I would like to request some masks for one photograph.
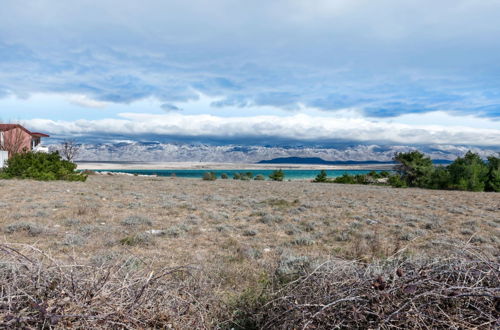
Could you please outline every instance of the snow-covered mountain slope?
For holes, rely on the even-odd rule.
[[[219,146],[199,144],[177,144],[150,142],[121,142],[119,143],[83,144],[76,160],[93,161],[133,161],[156,162],[217,162],[240,163],[253,163],[263,160],[284,157],[318,157],[328,161],[387,161],[391,160],[395,152],[401,152],[416,149],[426,153],[434,159],[443,159],[452,160],[470,150],[478,153],[484,157],[500,151],[492,148],[482,148],[448,145],[418,146],[420,147],[395,145],[362,145],[331,147],[318,147],[302,146],[298,147],[278,146],[251,146],[223,145]],[[51,150],[57,150],[60,146],[52,145]]]

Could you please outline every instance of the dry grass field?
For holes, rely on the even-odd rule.
[[[497,261],[500,256],[500,194],[387,188],[389,187],[287,182],[219,180],[213,182],[191,179],[94,175],[85,182],[40,182],[25,180],[0,180],[1,271],[5,272],[2,293],[1,322],[8,326],[33,325],[35,321],[49,328],[70,326],[95,327],[250,328],[263,326],[245,320],[248,309],[261,304],[269,287],[277,288],[277,279],[293,281],[332,261],[371,270],[362,273],[372,279],[371,288],[389,280],[380,276],[406,263],[453,258],[457,262],[466,261],[465,252],[479,255],[485,263]],[[307,322],[304,313],[299,318],[305,328],[313,328],[326,303],[318,304],[319,311],[310,312],[312,319]],[[23,302],[16,302],[14,290],[25,292]],[[493,276],[498,282],[498,268],[483,276]],[[492,299],[499,309],[498,289]],[[280,327],[268,320],[268,327]],[[456,271],[460,266],[455,265],[447,270]],[[492,327],[486,316],[485,327]],[[393,310],[389,319],[394,319]]]

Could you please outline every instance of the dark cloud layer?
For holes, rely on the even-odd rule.
[[[152,1],[144,4],[134,1],[79,1],[71,2],[37,1],[28,3],[5,0],[0,11],[0,97],[13,94],[23,98],[38,92],[83,94],[95,100],[119,103],[127,103],[153,96],[169,107],[176,107],[175,103],[196,99],[199,91],[206,95],[222,97],[213,107],[269,105],[288,110],[295,110],[303,105],[330,111],[349,107],[361,109],[369,117],[392,117],[407,113],[418,113],[438,110],[482,116],[496,119],[500,118],[500,61],[500,26],[496,23],[500,12],[500,2],[491,0],[402,1],[391,0],[373,1],[322,0],[312,1],[254,1],[250,2],[216,1]]]

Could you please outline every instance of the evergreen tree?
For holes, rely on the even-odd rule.
[[[430,181],[428,184],[428,188],[435,189],[450,189],[450,174],[447,168],[442,166],[438,166],[440,167],[435,168],[430,177]]]
[[[327,180],[327,172],[325,170],[321,170],[321,171],[316,177],[313,182],[327,182],[328,178]]]
[[[285,176],[283,171],[280,169],[272,172],[269,176],[270,179],[274,181],[283,181]]]
[[[484,191],[489,170],[488,167],[478,154],[468,151],[464,156],[456,159],[453,163],[448,166],[448,170],[450,175],[451,186],[453,189],[475,191]]]
[[[410,187],[427,187],[430,180],[430,176],[434,169],[431,158],[418,151],[412,151],[405,153],[396,153],[393,159],[397,164],[395,167],[396,171],[400,174],[402,180],[405,181],[406,185]]]
[[[500,192],[500,158],[498,157],[497,157],[492,156],[488,157],[488,170],[487,179],[486,183],[485,190],[488,191]]]

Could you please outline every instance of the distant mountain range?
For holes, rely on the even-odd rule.
[[[353,165],[376,164],[381,164],[379,165],[388,164],[394,164],[393,160],[389,161],[375,161],[371,160],[365,161],[356,161],[352,160],[344,161],[327,161],[321,158],[317,157],[284,157],[282,158],[277,158],[269,160],[264,160],[257,162],[260,164],[296,164],[319,165]],[[451,160],[436,159],[432,161],[435,164],[448,164],[452,162]]]
[[[284,162],[288,163],[346,165],[352,164],[375,163],[386,164],[391,162],[395,153],[418,149],[439,162],[451,161],[469,150],[479,153],[483,158],[500,151],[496,149],[447,145],[417,146],[387,145],[340,145],[331,147],[327,146],[259,146],[189,144],[149,142],[128,142],[89,144],[82,144],[80,152],[76,160],[83,161],[115,161],[138,162],[209,162],[232,163],[266,163],[270,164]],[[50,150],[56,150],[61,146],[51,145]]]

